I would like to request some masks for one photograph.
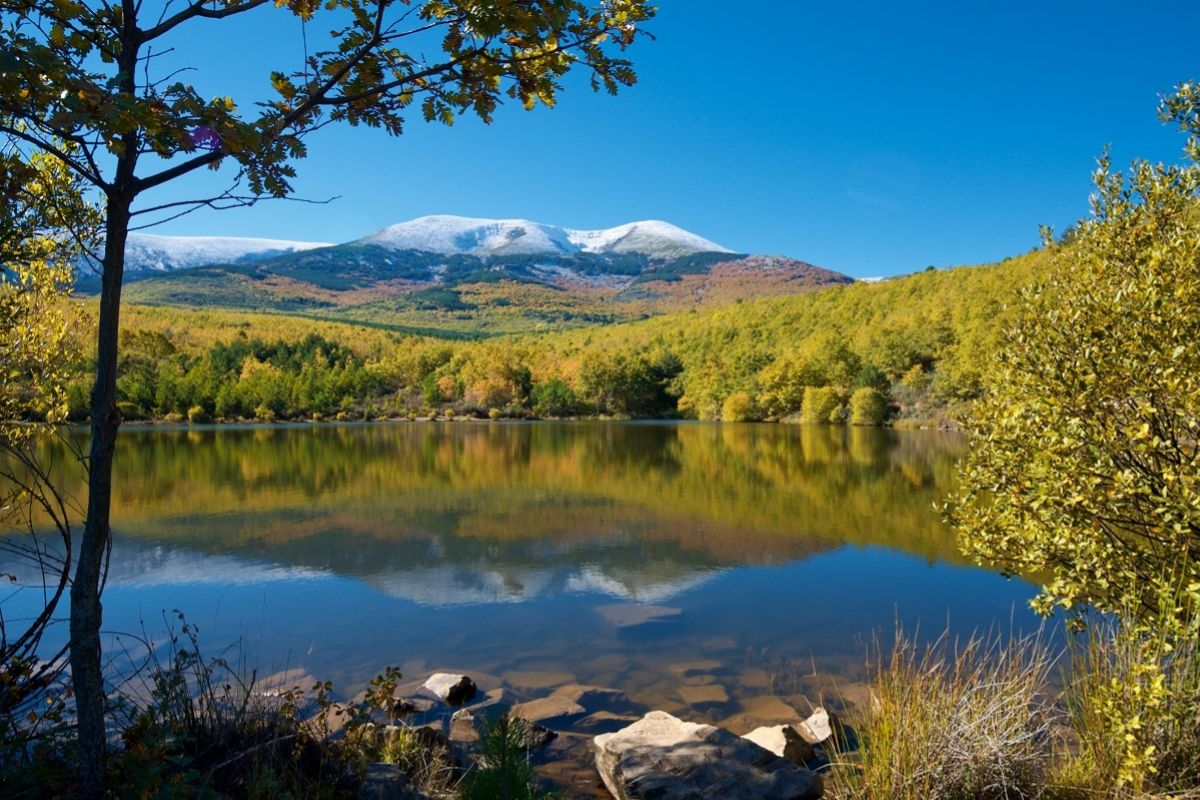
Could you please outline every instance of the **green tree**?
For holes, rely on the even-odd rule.
[[[502,98],[514,98],[527,107],[555,104],[563,76],[577,66],[590,72],[592,87],[613,91],[636,80],[630,64],[614,52],[631,44],[654,11],[646,0],[521,0],[484,4],[471,0],[276,0],[275,7],[311,24],[329,18],[327,48],[314,50],[297,73],[271,72],[274,100],[243,107],[228,95],[206,99],[182,71],[158,76],[152,55],[170,48],[172,40],[198,35],[268,4],[267,0],[190,1],[176,9],[150,11],[134,0],[91,5],[73,0],[1,0],[0,5],[0,132],[52,157],[103,195],[105,207],[96,378],[92,394],[87,516],[71,592],[71,669],[76,692],[82,796],[102,794],[106,742],[99,631],[102,611],[99,589],[109,546],[112,464],[120,415],[117,407],[118,337],[125,246],[130,225],[204,205],[237,205],[290,194],[295,161],[307,155],[306,135],[333,121],[381,128],[397,136],[412,109],[427,121],[449,123],[466,112],[489,122]],[[236,165],[245,194],[231,190],[214,197],[152,203],[147,194],[195,170]]]
[[[850,398],[849,405],[849,422],[853,425],[876,426],[882,425],[887,419],[888,407],[887,398],[878,390],[869,386],[864,386],[854,391]]]
[[[980,561],[997,564],[1012,573],[1049,571],[1051,577],[1036,604],[1041,611],[1089,606],[1116,611],[1132,599],[1142,614],[1157,615],[1162,597],[1190,584],[1193,602],[1200,599],[1200,386],[1200,220],[1196,200],[1200,168],[1135,165],[1128,183],[1104,163],[1098,177],[1096,217],[1078,225],[1075,244],[1058,255],[1053,276],[1042,286],[1027,293],[1025,311],[1008,338],[985,395],[970,414],[974,445],[963,469],[963,490],[953,510],[966,549]]]
[[[805,388],[801,416],[801,421],[805,423],[816,424],[836,423],[841,421],[840,416],[842,405],[837,392],[833,387],[816,387],[810,386]]]
[[[578,407],[578,402],[574,392],[566,381],[559,378],[554,378],[537,382],[533,384],[531,395],[534,413],[540,416],[557,417],[566,417],[577,413]]]
[[[747,392],[734,392],[728,396],[722,405],[721,420],[727,422],[745,422],[759,419],[758,411],[753,400]]]
[[[1042,612],[1093,608],[1125,615],[1130,625],[1120,633],[1140,655],[1134,669],[1100,689],[1105,704],[1122,696],[1141,697],[1136,718],[1103,712],[1119,746],[1120,779],[1137,787],[1157,770],[1153,717],[1168,708],[1170,653],[1181,640],[1195,642],[1200,624],[1200,365],[1200,147],[1200,92],[1187,83],[1163,107],[1164,118],[1178,121],[1189,133],[1188,164],[1173,167],[1136,161],[1128,176],[1112,171],[1105,155],[1097,172],[1093,217],[1076,226],[1070,245],[1058,247],[1051,278],[1026,294],[1023,313],[1006,340],[985,395],[972,411],[973,446],[962,470],[962,488],[950,508],[965,550],[981,562],[999,565],[1008,572],[1048,575],[1035,607]],[[1194,710],[1178,723],[1195,728]]]

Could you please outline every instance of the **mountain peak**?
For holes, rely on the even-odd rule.
[[[703,252],[733,252],[726,248],[667,222],[658,220],[637,221],[602,230],[577,230],[520,219],[491,219],[441,215],[430,215],[391,225],[355,242],[380,246],[393,250],[412,250],[448,255],[468,255],[482,257],[517,255],[561,256],[582,253],[611,254],[637,253],[656,258],[673,258]]]

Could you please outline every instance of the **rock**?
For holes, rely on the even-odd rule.
[[[327,707],[320,710],[305,722],[310,734],[317,738],[332,739],[340,736],[345,726],[355,715],[355,708],[349,704],[339,703],[332,703]]]
[[[739,673],[737,680],[738,684],[748,689],[770,690],[772,682],[770,676],[766,671],[756,668],[746,668]]]
[[[446,673],[435,673],[428,678],[423,685],[423,688],[431,692],[451,706],[461,706],[473,698],[478,690],[473,680],[465,675]]]
[[[552,695],[548,697],[514,705],[510,711],[511,715],[522,718],[529,722],[540,723],[555,721],[561,724],[571,718],[581,716],[586,713],[586,708],[566,697]]]
[[[577,678],[572,674],[567,672],[555,670],[517,670],[504,673],[503,677],[509,685],[525,689],[543,690],[572,683]]]
[[[633,715],[622,714],[601,710],[575,721],[572,726],[575,729],[595,734],[607,733],[615,731],[627,726],[637,721],[640,717]]]
[[[526,729],[521,741],[522,746],[527,750],[535,750],[544,746],[557,738],[558,734],[554,731],[538,723],[525,720]]]
[[[508,689],[502,688],[489,690],[482,700],[470,704],[465,707],[476,714],[486,710],[507,711],[515,703],[513,695]]]
[[[308,672],[300,668],[288,669],[257,680],[257,687],[264,696],[271,697],[279,696],[285,693],[294,693],[298,695],[305,695],[320,683]]]
[[[682,614],[682,609],[662,606],[631,603],[632,604],[615,604],[596,607],[597,613],[608,622],[618,628],[625,628],[638,626],[648,623],[659,622]]]
[[[680,678],[686,678],[713,672],[719,670],[722,666],[721,662],[714,660],[708,659],[693,661],[676,663],[669,666],[667,671]]]
[[[709,685],[717,682],[717,676],[705,673],[692,675],[679,679],[684,685],[695,686]]]
[[[810,717],[795,726],[798,734],[810,745],[820,744],[833,736],[836,723],[836,718],[831,715],[823,708],[818,707]]]
[[[480,735],[476,725],[476,715],[468,709],[460,709],[451,716],[449,736],[449,741],[461,744],[472,744],[479,741]]]
[[[413,698],[398,698],[393,703],[391,711],[393,717],[400,719],[427,713],[433,709],[435,703],[431,700],[426,698],[415,697]]]
[[[797,721],[801,715],[793,707],[780,698],[773,695],[763,695],[757,697],[745,699],[741,702],[742,709],[745,714],[761,719],[765,722],[791,723]]]
[[[724,687],[718,684],[707,684],[707,685],[679,687],[677,691],[684,702],[693,707],[723,705],[729,702],[730,698]]]
[[[408,790],[408,779],[398,765],[379,762],[375,762],[368,764],[358,795],[359,800],[408,800],[413,796]]]
[[[799,766],[806,766],[815,759],[816,755],[812,745],[806,742],[791,725],[777,725],[758,728],[742,737]]]
[[[870,685],[860,682],[843,685],[839,687],[839,695],[840,699],[855,709],[866,710],[874,710],[878,708],[879,701]]]
[[[552,696],[565,699],[582,706],[589,712],[603,711],[632,711],[636,706],[626,693],[620,690],[596,686],[572,684],[560,688],[554,691]]]
[[[662,711],[652,711],[626,729],[596,737],[594,743],[597,769],[610,793],[619,800],[699,800],[720,797],[724,800],[814,800],[822,794],[820,777],[751,742],[718,727],[684,722]]]

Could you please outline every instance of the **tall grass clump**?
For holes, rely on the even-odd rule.
[[[835,800],[1005,800],[1042,797],[1051,755],[1051,731],[1055,716],[1046,693],[1048,675],[1056,659],[1040,637],[1005,639],[997,635],[973,636],[963,644],[946,635],[923,647],[900,630],[885,661],[883,648],[878,648],[870,666],[871,706],[859,723],[860,751],[842,755],[830,773],[827,795]]]

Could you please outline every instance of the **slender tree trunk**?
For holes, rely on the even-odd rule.
[[[71,591],[70,666],[76,705],[80,787],[77,797],[87,800],[100,800],[105,793],[107,739],[105,714],[106,702],[100,634],[103,619],[100,592],[111,544],[110,516],[114,451],[121,420],[116,400],[121,292],[131,207],[139,191],[136,175],[139,147],[136,131],[122,135],[116,161],[115,178],[107,192],[105,232],[95,380],[91,397],[91,436],[89,456],[87,516]],[[120,93],[136,95],[135,74],[140,43],[136,0],[121,0],[122,42],[118,59]]]
[[[116,387],[120,300],[131,198],[114,195],[108,198],[99,322],[96,378],[91,397],[91,437],[88,467],[88,494],[87,517],[71,592],[70,664],[77,711],[81,798],[97,798],[103,795],[107,741],[105,722],[105,698],[100,636],[102,617],[100,587],[110,542],[110,515],[113,457],[121,419],[116,403]]]

